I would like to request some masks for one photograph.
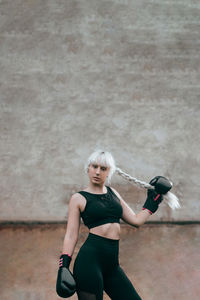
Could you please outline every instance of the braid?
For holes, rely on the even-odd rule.
[[[121,176],[127,180],[131,182],[134,182],[135,184],[136,185],[143,188],[149,189],[153,189],[155,188],[151,185],[145,182],[139,180],[135,178],[124,172],[119,168],[116,168],[116,172]]]
[[[120,168],[116,168],[116,172],[121,176],[127,180],[131,182],[134,182],[134,184],[142,188],[149,189],[154,189],[154,187],[148,183],[139,180],[122,171]],[[173,193],[169,192],[168,192],[164,195],[164,201],[165,199],[167,203],[173,210],[179,208],[180,208],[179,200]]]

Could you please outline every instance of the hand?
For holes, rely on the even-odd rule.
[[[152,214],[156,212],[158,208],[160,203],[161,203],[163,199],[163,195],[162,194],[158,194],[155,190],[148,190],[147,194],[147,198],[144,204],[143,209],[144,209],[148,210],[150,214]]]
[[[150,214],[152,214],[156,212],[159,206],[163,199],[163,195],[162,194],[166,193],[169,189],[169,185],[171,189],[172,185],[170,185],[170,182],[164,177],[160,176],[156,176],[149,182],[152,186],[156,186],[154,190],[149,189],[147,193],[147,198],[145,203],[144,204],[143,209],[144,209],[148,210]]]
[[[156,192],[161,194],[165,194],[171,189],[173,185],[171,181],[170,181],[165,177],[161,176],[157,176],[153,178],[149,183],[153,186],[155,187]]]
[[[69,269],[70,261],[71,263],[71,258],[70,256],[66,254],[62,254],[60,257],[58,274],[57,277],[56,287],[56,291],[59,296],[63,298],[67,298],[72,296],[75,293],[76,289],[76,284],[72,274]]]

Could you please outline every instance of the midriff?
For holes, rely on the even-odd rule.
[[[120,239],[120,224],[118,223],[108,223],[90,229],[89,232],[103,237],[111,239],[118,240]]]

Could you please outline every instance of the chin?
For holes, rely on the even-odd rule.
[[[94,181],[91,182],[95,185],[100,185],[100,184],[99,180],[98,182],[94,180]]]
[[[93,180],[92,183],[97,186],[102,185],[102,182],[100,181]]]

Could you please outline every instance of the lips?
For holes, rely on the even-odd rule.
[[[93,177],[93,179],[97,180],[101,179],[98,177]]]

